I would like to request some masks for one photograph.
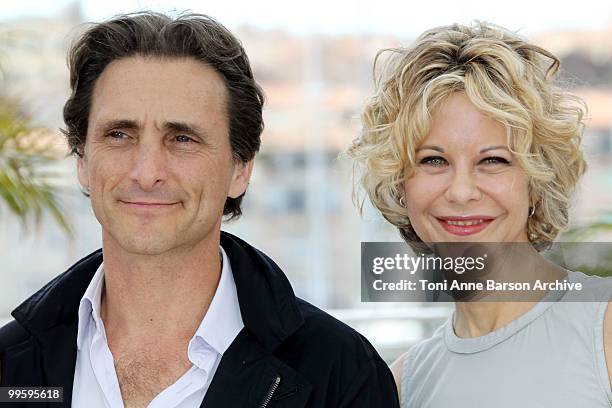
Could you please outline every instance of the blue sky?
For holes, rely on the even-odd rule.
[[[246,24],[263,28],[283,29],[293,33],[376,33],[406,36],[413,36],[433,26],[455,22],[467,22],[473,19],[486,20],[526,34],[555,30],[600,28],[612,24],[612,0],[583,0],[576,2],[529,0],[507,0],[502,2],[491,0],[460,1],[446,0],[395,1],[385,0],[354,0],[350,1],[318,0],[296,2],[276,0],[241,1],[231,0],[178,0],[164,1],[134,0],[80,0],[86,20],[98,21],[119,13],[147,9],[162,11],[183,10],[187,9],[212,15],[230,28]],[[0,21],[27,16],[52,16],[75,1],[57,0],[39,1],[29,0],[5,1],[0,4]]]

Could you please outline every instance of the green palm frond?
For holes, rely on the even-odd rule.
[[[573,269],[583,272],[589,275],[608,276],[612,276],[612,253],[606,249],[609,244],[601,250],[595,251],[603,243],[587,243],[597,234],[608,232],[612,232],[612,211],[603,211],[595,221],[577,226],[570,229],[563,234],[560,241],[564,241],[564,247],[567,253],[566,258],[574,262]],[[591,245],[590,249],[586,245]]]
[[[612,211],[605,211],[600,214],[598,219],[589,223],[571,228],[563,234],[563,238],[570,241],[582,242],[587,240],[594,235],[603,232],[612,231]]]
[[[0,198],[11,213],[18,217],[25,228],[29,225],[30,220],[34,220],[38,225],[43,214],[47,211],[63,230],[71,236],[73,231],[62,211],[59,195],[62,190],[57,184],[59,174],[54,171],[50,171],[50,167],[61,158],[52,142],[53,138],[43,129],[30,128],[27,118],[17,112],[16,107],[6,99],[0,99]]]

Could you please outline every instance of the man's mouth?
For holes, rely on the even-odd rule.
[[[169,202],[153,201],[135,200],[133,201],[119,200],[120,203],[127,207],[132,209],[151,210],[159,210],[168,209],[172,208],[181,202]]]

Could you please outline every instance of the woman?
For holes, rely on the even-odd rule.
[[[359,171],[359,183],[386,220],[397,226],[403,238],[416,249],[435,242],[473,242],[520,243],[529,253],[504,264],[503,273],[515,275],[517,281],[532,280],[535,275],[551,282],[562,279],[583,283],[586,289],[598,291],[599,302],[563,302],[555,300],[571,300],[571,293],[543,294],[534,300],[518,302],[456,302],[454,314],[432,337],[411,348],[392,365],[403,407],[612,407],[609,369],[612,365],[612,313],[606,313],[611,291],[601,280],[548,263],[541,254],[567,225],[570,194],[587,168],[580,148],[585,107],[580,99],[558,88],[553,82],[560,61],[550,53],[497,26],[481,23],[472,26],[451,25],[427,31],[409,48],[388,50],[378,54],[376,67],[389,52],[383,69],[376,69],[376,92],[365,108],[362,118],[365,129],[348,150]]]

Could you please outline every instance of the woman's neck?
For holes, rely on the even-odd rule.
[[[461,302],[456,304],[453,326],[456,335],[461,338],[470,338],[483,336],[505,326],[530,310],[537,302],[492,302],[477,301],[473,302]]]
[[[461,338],[480,337],[507,325],[532,309],[547,293],[546,291],[522,290],[520,291],[486,293],[482,296],[474,296],[478,300],[455,303],[455,316],[453,324],[456,335]],[[531,285],[537,280],[544,282],[552,282],[567,277],[567,271],[563,268],[550,262],[534,250],[528,254],[522,253],[518,256],[505,257],[496,267],[496,271],[486,278],[508,282],[520,283],[527,282]]]

